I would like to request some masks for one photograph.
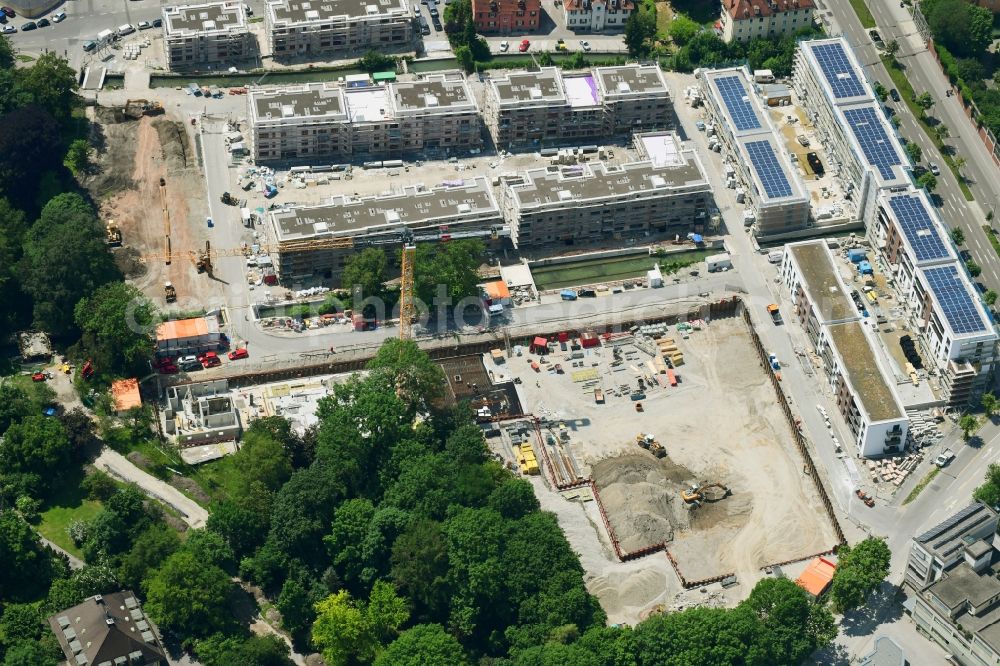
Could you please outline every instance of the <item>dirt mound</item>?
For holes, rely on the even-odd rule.
[[[193,154],[188,139],[188,135],[182,123],[163,118],[159,118],[151,124],[156,131],[164,160],[168,171],[175,172],[194,166],[191,160]]]
[[[666,459],[657,459],[649,453],[620,456],[599,461],[592,466],[592,474],[606,512],[624,552],[631,552],[656,544],[671,541],[677,528],[686,526],[687,521],[678,496],[684,480],[691,474]]]

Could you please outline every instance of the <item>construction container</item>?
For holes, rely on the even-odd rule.
[[[847,251],[849,252],[847,254],[849,260],[853,263],[857,264],[866,259],[866,251],[862,248],[854,248]]]
[[[599,337],[592,331],[584,331],[580,337],[580,343],[583,348],[591,348],[599,345]]]

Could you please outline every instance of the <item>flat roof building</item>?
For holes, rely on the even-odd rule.
[[[965,544],[989,537],[996,532],[998,524],[998,515],[986,505],[979,502],[973,503],[913,539],[908,557],[904,581],[916,590],[920,590],[941,578],[943,574],[961,562],[963,558],[962,551]]]
[[[181,70],[216,69],[224,65],[228,66],[256,56],[258,51],[255,37],[250,32],[243,9],[243,4],[237,0],[227,0],[223,2],[209,2],[179,6],[167,6],[163,8],[163,29],[165,54],[169,70]]]
[[[908,419],[892,381],[880,363],[875,349],[876,344],[848,295],[848,290],[824,241],[806,241],[786,245],[782,267],[782,281],[791,293],[796,316],[805,329],[818,355],[823,361],[828,380],[834,392],[838,409],[855,439],[856,453],[863,457],[886,455],[902,450],[908,426]]]
[[[831,162],[830,169],[843,181],[845,190],[856,206],[856,218],[868,224],[874,212],[875,199],[879,190],[902,190],[910,186],[909,164],[895,131],[887,121],[879,103],[865,77],[853,51],[845,39],[839,37],[801,42],[795,56],[793,84],[819,134]]]
[[[767,112],[763,108],[752,85],[749,72],[743,67],[715,70],[699,70],[697,74],[717,138],[721,142],[734,177],[749,199],[748,207],[757,237],[776,236],[805,228],[810,219],[810,201],[800,175],[790,162]]]
[[[879,194],[873,219],[868,228],[868,236],[887,267],[894,281],[910,325],[921,334],[924,356],[932,360],[940,373],[943,398],[949,405],[960,408],[978,401],[989,383],[997,361],[997,333],[991,317],[950,240],[946,228],[924,191],[911,188],[904,191],[886,191]]]
[[[218,349],[221,339],[221,335],[217,319],[213,317],[198,317],[184,320],[169,320],[158,325],[155,336],[156,350],[159,356],[176,356],[194,354]]]
[[[625,65],[610,67],[599,67],[587,72],[562,73],[557,67],[543,67],[539,72],[514,72],[489,79],[483,111],[484,121],[498,148],[531,146],[542,147],[542,143],[590,140],[670,127],[673,123],[673,113],[668,86],[658,66]]]
[[[416,33],[414,29],[415,17],[406,0],[325,0],[319,3],[308,0],[267,0],[265,18],[273,56],[278,61],[297,59],[327,59],[331,56],[342,56],[369,51],[399,51],[412,49]]]
[[[48,624],[55,635],[66,657],[66,663],[73,666],[96,666],[125,664],[140,666],[158,666],[167,664],[167,658],[153,627],[144,614],[137,598],[132,592],[128,590],[106,594],[92,596],[77,605],[59,612],[48,618]]]
[[[476,148],[483,144],[477,103],[465,78],[450,78],[442,73],[415,80],[374,86],[350,87],[328,83],[313,83],[293,86],[251,87],[248,96],[249,116],[252,127],[253,155],[258,162],[296,162],[330,159],[339,160],[362,156],[380,156],[397,157],[417,151]]]
[[[567,246],[604,241],[685,235],[689,232],[700,231],[705,222],[712,193],[700,161],[693,150],[682,145],[674,134],[637,135],[637,142],[646,146],[652,159],[618,166],[607,166],[604,162],[535,169],[502,180],[501,207],[510,224],[514,244],[520,247],[552,245]]]
[[[480,178],[447,181],[435,187],[413,186],[393,194],[356,198],[349,195],[337,195],[324,205],[274,210],[268,213],[266,227],[270,242],[278,250],[271,255],[280,280],[287,281],[320,275],[338,276],[348,256],[368,245],[402,245],[404,238],[412,237],[414,242],[434,242],[467,237],[479,237],[488,241],[511,235],[502,222],[499,208],[487,180]]]

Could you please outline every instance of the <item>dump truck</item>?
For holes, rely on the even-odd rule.
[[[172,283],[168,281],[164,285],[164,295],[166,303],[172,303],[176,301],[176,290]]]
[[[719,483],[707,483],[700,485],[693,485],[689,488],[680,494],[684,502],[689,503],[707,501],[711,502],[718,501],[730,495],[731,492],[729,488]]]
[[[766,309],[771,318],[774,325],[782,325],[783,321],[778,304],[771,304],[767,305]]]
[[[122,245],[122,233],[115,221],[109,220],[106,224],[106,243],[112,247],[118,247]]]

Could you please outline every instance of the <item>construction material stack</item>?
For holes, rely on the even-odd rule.
[[[673,367],[678,367],[684,364],[684,359],[683,355],[679,350],[673,338],[662,338],[657,341],[657,345],[660,353],[663,358],[670,361]]]

